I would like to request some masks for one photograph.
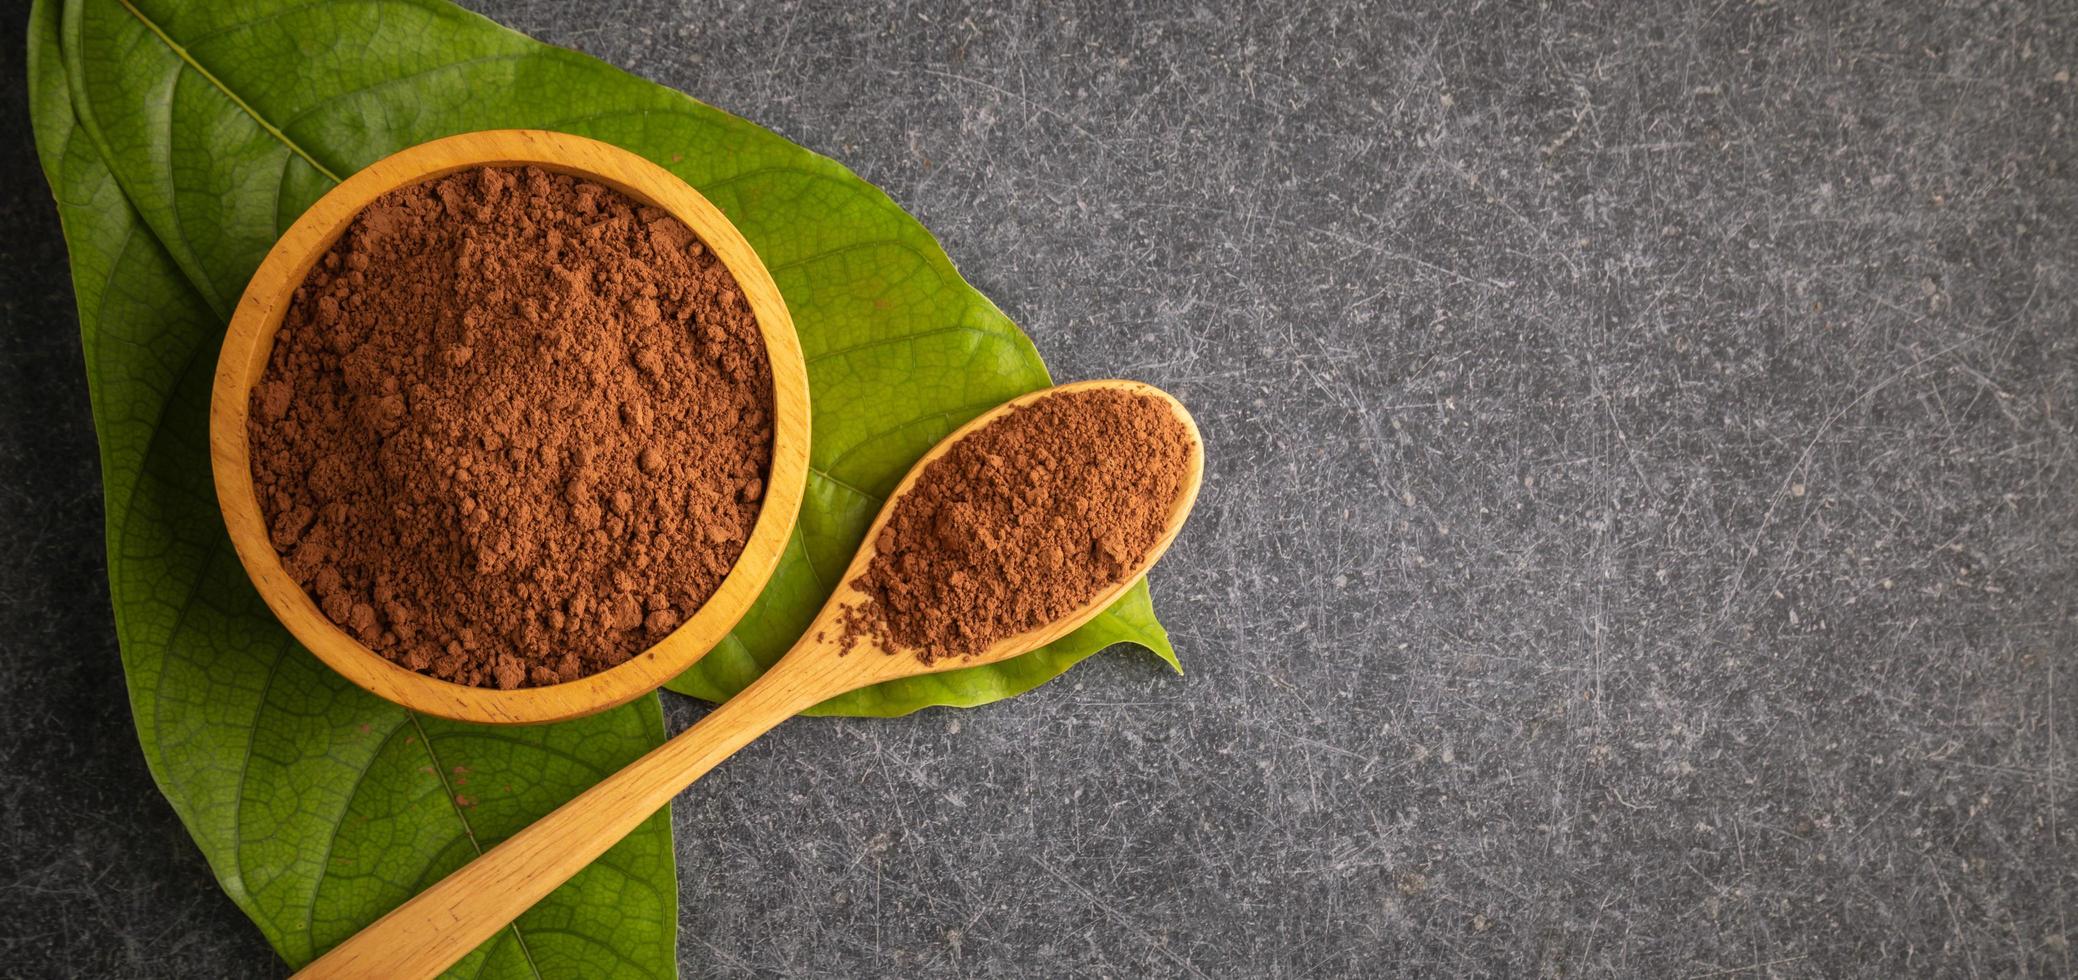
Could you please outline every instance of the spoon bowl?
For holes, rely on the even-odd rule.
[[[235,309],[217,364],[210,413],[210,450],[216,492],[231,540],[246,571],[268,606],[301,644],[354,684],[406,708],[460,721],[499,724],[550,722],[589,714],[630,702],[683,672],[728,634],[769,580],[792,532],[804,490],[809,436],[808,391],[803,356],[790,316],[766,267],[730,220],[694,189],[644,157],[612,145],[568,134],[529,130],[495,130],[452,136],[411,147],[371,164],[329,191],[298,218],[263,260]],[[761,510],[746,544],[723,581],[700,609],[656,643],[618,666],[572,681],[541,687],[502,690],[461,685],[412,671],[371,650],[329,619],[285,568],[272,545],[254,486],[248,437],[251,390],[263,377],[284,315],[309,272],[368,204],[393,190],[480,166],[529,166],[579,176],[671,214],[689,227],[732,274],[760,329],[771,365],[773,388],[771,461]]]
[[[1040,648],[1087,622],[1140,580],[1173,541],[1195,501],[1203,473],[1203,442],[1189,413],[1168,394],[1139,382],[1106,380],[1040,390],[1005,403],[953,432],[920,459],[887,499],[833,594],[793,648],[753,683],[685,731],[475,859],[320,957],[297,976],[378,978],[432,976],[447,968],[594,860],[715,765],[785,719],[824,700],[874,683],[1000,661]],[[975,655],[925,661],[912,650],[885,650],[863,637],[848,652],[841,644],[840,616],[867,598],[851,585],[872,561],[881,529],[924,470],[968,434],[1018,408],[1056,393],[1105,388],[1153,397],[1165,403],[1191,436],[1189,466],[1155,545],[1114,583],[1062,617],[1000,640]]]
[[[888,680],[1000,662],[1046,646],[1086,624],[1139,582],[1173,542],[1194,504],[1203,476],[1203,440],[1190,413],[1173,396],[1151,385],[1131,380],[1110,379],[1071,383],[1033,392],[1014,399],[964,424],[939,442],[911,468],[891,493],[866,533],[865,539],[801,642],[785,658],[825,657],[824,642],[809,642],[822,633],[833,639],[842,631],[839,620],[845,610],[867,600],[855,584],[878,555],[879,532],[891,518],[895,503],[908,493],[927,467],[969,434],[1022,407],[1056,394],[1093,390],[1112,390],[1154,398],[1168,407],[1187,432],[1191,445],[1185,477],[1167,512],[1162,533],[1134,571],[1099,592],[1069,615],[999,640],[979,652],[965,656],[940,657],[927,664],[911,649],[888,650],[862,635],[848,653],[837,659],[854,672],[841,674],[850,684],[845,691]]]

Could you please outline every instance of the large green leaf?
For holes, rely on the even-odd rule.
[[[69,247],[102,457],[110,586],[133,710],[149,767],[227,891],[289,962],[300,965],[463,862],[662,741],[662,715],[654,698],[579,722],[531,729],[492,729],[420,717],[361,692],[300,650],[271,618],[243,577],[217,516],[205,449],[208,386],[227,307],[225,297],[188,277],[161,238],[140,219],[72,101],[66,77],[70,50],[61,44],[56,7],[39,4],[32,17],[31,68],[37,141],[45,172],[55,190]],[[668,813],[663,813],[455,967],[462,976],[675,975],[676,888]]]
[[[492,841],[656,742],[662,729],[653,699],[582,723],[490,732],[415,717],[351,689],[293,646],[252,593],[227,545],[208,483],[204,423],[210,368],[230,306],[275,236],[340,177],[402,147],[452,133],[494,127],[548,127],[636,149],[700,188],[736,222],[775,274],[807,350],[814,406],[812,474],[799,528],[773,581],[737,631],[673,687],[712,700],[740,690],[792,642],[826,595],[888,489],[927,446],[979,411],[1049,381],[1033,346],[1003,314],[962,280],[931,236],[887,197],[837,164],[750,124],[576,53],[544,45],[432,0],[308,4],[297,0],[197,4],[150,0],[89,0],[35,9],[31,66],[39,152],[60,202],[73,268],[105,478],[111,590],[139,735],[152,770],[229,891],[291,962],[300,962]],[[660,817],[463,966],[613,965],[613,972],[668,973],[675,904],[666,821]],[[976,705],[1030,689],[1112,642],[1136,642],[1175,662],[1142,586],[1075,635],[1024,659],[865,690],[819,707],[823,713],[894,715],[932,704]]]
[[[456,132],[495,127],[551,128],[604,139],[645,154],[700,188],[735,221],[771,268],[793,312],[808,358],[814,406],[811,484],[796,538],[772,583],[739,630],[673,687],[712,700],[737,691],[791,644],[831,586],[886,492],[926,447],[975,413],[1049,381],[1032,344],[997,308],[962,280],[930,234],[879,191],[835,163],[742,120],[574,52],[546,46],[443,3],[386,0],[348,4],[103,2],[75,5],[66,19],[68,62],[79,113],[129,200],[204,298],[219,310],[231,301],[278,231],[335,179],[401,147]],[[930,704],[978,704],[1025,690],[1111,642],[1136,642],[1175,662],[1142,588],[1076,635],[1020,663],[957,672],[840,699],[824,711],[892,715]]]

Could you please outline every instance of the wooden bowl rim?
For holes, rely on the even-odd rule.
[[[333,669],[365,690],[409,709],[461,721],[497,724],[539,723],[578,717],[625,704],[679,675],[726,637],[769,580],[791,536],[806,485],[809,409],[804,357],[787,308],[768,270],[735,226],[703,194],[637,153],[585,137],[540,130],[492,130],[455,135],[412,146],[372,163],[327,192],[294,222],[263,259],[234,311],[221,351],[212,388],[210,443],[214,483],[226,526],[241,563],[270,609],[295,638]],[[290,300],[313,266],[370,202],[397,188],[484,165],[530,166],[581,176],[670,213],[688,225],[729,270],[750,306],[768,350],[774,389],[772,458],[759,517],[735,565],[703,606],[668,635],[624,663],[575,681],[510,691],[460,685],[404,668],[362,645],[329,619],[284,568],[269,539],[253,482],[247,434],[250,390],[262,376]]]

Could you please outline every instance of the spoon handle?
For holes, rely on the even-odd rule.
[[[614,845],[711,768],[788,717],[829,696],[821,671],[788,670],[783,663],[701,719],[698,723],[515,834],[338,945],[296,974],[300,978],[395,978],[435,976],[484,942]],[[797,657],[795,667],[813,665]]]

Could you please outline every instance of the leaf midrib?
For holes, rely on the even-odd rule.
[[[173,40],[160,25],[143,14],[134,4],[133,0],[118,0],[119,4],[175,55],[183,64],[206,80],[261,128],[333,182],[338,183],[342,178],[276,127],[204,66],[185,48]]]
[[[448,773],[433,746],[430,735],[425,729],[417,712],[407,709],[405,713],[432,763],[433,772],[440,781],[444,796],[462,826],[465,835],[476,855],[480,857],[484,850],[448,778]],[[516,920],[507,924],[531,973],[539,980],[545,977],[534,959]]]

